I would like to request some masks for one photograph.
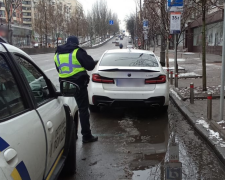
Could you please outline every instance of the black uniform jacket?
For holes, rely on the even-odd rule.
[[[78,48],[80,49],[77,52],[76,57],[79,62],[83,68],[84,66],[84,68],[89,71],[93,70],[95,66],[95,62],[91,56],[89,56],[85,50],[76,45],[70,44],[65,44],[57,47],[56,53],[63,54],[71,53],[73,51]],[[86,85],[89,81],[89,77],[86,71],[82,71],[70,77],[66,78],[59,78],[59,80],[62,79],[74,82],[79,85]],[[59,70],[57,66],[56,67],[56,68],[59,73]]]

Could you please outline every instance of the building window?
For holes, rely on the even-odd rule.
[[[29,5],[31,4],[31,1],[23,1],[22,4]]]
[[[23,21],[27,22],[31,22],[31,18],[23,18]]]
[[[31,13],[23,12],[23,16],[31,16]]]
[[[23,10],[31,10],[31,7],[22,7]]]
[[[0,10],[0,17],[5,17],[5,10]]]

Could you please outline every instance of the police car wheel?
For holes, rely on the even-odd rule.
[[[99,112],[100,111],[100,107],[99,107],[95,105],[89,105],[89,110],[92,112]]]
[[[76,137],[75,130],[76,132],[76,127],[75,127],[72,134],[71,143],[68,155],[65,162],[65,165],[62,172],[65,175],[72,175],[76,173]]]

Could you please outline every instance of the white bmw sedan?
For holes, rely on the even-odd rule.
[[[100,106],[120,107],[141,106],[158,107],[162,109],[162,111],[167,111],[168,107],[169,99],[169,86],[166,74],[161,66],[154,53],[149,51],[142,50],[126,49],[120,49],[116,50],[109,50],[104,53],[98,62],[95,68],[91,73],[91,79],[88,87],[89,95],[90,111],[94,112],[98,110]]]

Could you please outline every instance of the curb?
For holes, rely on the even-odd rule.
[[[173,92],[174,90],[182,100],[182,101],[186,101],[186,100],[190,99],[190,97],[184,96],[177,90],[175,89],[177,88],[173,88]],[[207,94],[204,95],[206,96],[197,96],[195,95],[194,99],[196,100],[200,100],[207,99]],[[214,95],[213,94],[212,99],[220,99],[220,96],[218,95]],[[224,97],[225,99],[225,96]]]
[[[55,53],[56,49],[57,48],[21,48],[21,50],[22,50],[28,54],[29,55],[45,54],[51,53]],[[87,49],[94,49],[102,46],[108,42],[112,39],[113,39],[114,35],[112,38],[110,38],[106,41],[101,44],[97,45],[99,46],[89,47],[80,47],[86,50]]]
[[[115,37],[113,36],[114,37],[110,38],[106,41],[101,44],[97,45],[99,46],[89,47],[82,47],[80,48],[87,49],[94,49],[102,46],[108,42]]]
[[[195,130],[207,143],[212,149],[213,150],[215,154],[221,162],[225,165],[225,148],[223,148],[219,146],[216,145],[212,140],[208,138],[209,136],[209,134],[203,126],[199,124],[196,124],[196,119],[198,119],[194,114],[189,111],[183,103],[183,102],[179,100],[171,93],[170,92],[169,96],[172,102],[178,109],[184,117],[188,120]],[[218,124],[214,121],[210,121],[210,126],[212,123],[213,128],[215,128],[218,132],[217,127],[215,127],[215,124]],[[225,130],[223,130],[224,131],[225,133]],[[223,136],[222,134],[221,136]]]

